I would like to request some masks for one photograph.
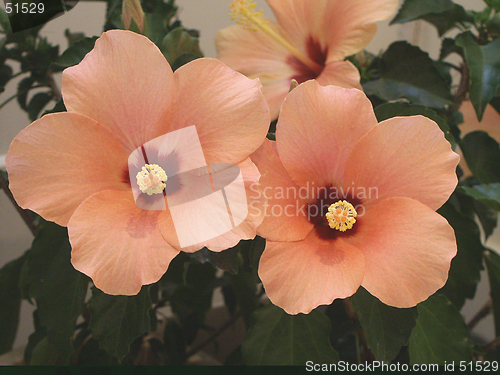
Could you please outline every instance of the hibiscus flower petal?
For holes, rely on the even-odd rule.
[[[436,123],[424,116],[413,116],[392,118],[382,122],[359,140],[347,160],[344,185],[349,186],[353,185],[366,191],[375,191],[364,204],[373,204],[378,199],[397,196],[413,198],[427,205],[434,210],[440,207],[450,196],[457,184],[456,167],[459,161],[459,156],[451,150],[451,146]]]
[[[263,283],[267,295],[274,304],[282,308],[289,314],[308,313],[319,305],[330,304],[335,298],[344,298],[353,295],[360,285],[363,278],[365,263],[363,255],[359,250],[342,239],[328,240],[323,239],[313,230],[304,241],[290,242],[276,242],[268,241],[259,263],[259,275]]]
[[[256,235],[256,230],[262,221],[265,213],[264,198],[259,186],[260,173],[250,159],[247,159],[237,165],[241,173],[243,185],[239,183],[225,184],[224,191],[225,197],[221,194],[214,194],[213,200],[209,202],[206,195],[202,197],[203,201],[194,202],[192,211],[190,205],[182,205],[180,209],[175,212],[175,208],[170,207],[159,217],[159,224],[164,238],[176,248],[185,252],[195,252],[206,246],[213,251],[221,251],[234,246],[242,239],[253,239]],[[195,241],[188,237],[199,238],[204,232],[209,238],[202,241]],[[192,245],[181,247],[179,239],[179,234],[183,237],[183,244],[191,241]],[[220,193],[223,186],[217,186],[217,181],[214,182],[216,192]],[[212,180],[216,180],[219,175],[212,170]],[[225,203],[223,207],[219,210],[219,202]],[[225,204],[226,198],[229,203],[229,210]],[[178,225],[186,222],[187,227]],[[195,220],[202,220],[197,225]],[[209,233],[216,233],[212,238]],[[244,187],[245,191],[239,191]],[[222,233],[217,235],[222,229]],[[202,222],[206,222],[207,226]],[[182,233],[178,233],[179,229]]]
[[[94,48],[78,65],[66,69],[63,73],[62,93],[67,110],[83,114],[96,120],[113,131],[129,153],[144,143],[169,131],[168,126],[172,120],[175,102],[175,83],[172,71],[168,63],[157,47],[145,37],[133,32],[120,30],[112,30],[104,33],[97,41]]]
[[[316,81],[312,80],[300,85],[291,92],[284,101],[278,122],[276,135],[278,152],[282,162],[289,175],[297,185],[312,188],[313,182],[315,188],[341,183],[347,157],[357,141],[370,129],[377,124],[371,103],[363,93],[356,89],[348,89],[332,86],[320,86]]]
[[[362,285],[372,294],[388,305],[403,308],[411,307],[426,299],[446,283],[451,260],[457,252],[454,232],[452,228],[444,218],[425,205],[413,199],[397,197],[382,200],[372,207],[366,210],[366,214],[358,218],[356,233],[349,238],[348,242],[360,249],[364,254],[366,262],[366,269]]]
[[[151,284],[159,280],[166,271],[170,262],[180,252],[171,246],[164,240],[158,227],[158,217],[164,211],[151,211],[139,209],[135,204],[131,191],[112,191],[108,190],[93,195],[80,205],[72,217],[68,225],[69,236],[72,247],[72,264],[76,269],[92,278],[95,286],[107,294],[116,295],[136,295],[140,290],[142,285]]]
[[[269,105],[271,118],[277,119],[282,102],[289,90],[291,80],[297,73],[289,63],[290,58],[290,52],[274,39],[260,30],[252,30],[239,25],[234,25],[217,32],[216,43],[218,59],[233,69],[252,79],[258,78],[263,86],[262,91]],[[283,34],[278,24],[263,17],[269,27],[273,29],[279,36]]]
[[[375,22],[389,18],[396,10],[398,4],[398,0],[380,0],[376,1],[370,0],[315,0],[312,6],[310,0],[267,0],[278,22],[288,37],[292,40],[294,45],[304,51],[309,51],[312,45],[320,46],[321,50],[327,52],[327,62],[343,60],[345,57],[360,51],[370,42],[376,31],[376,26]]]
[[[271,241],[294,241],[303,240],[311,231],[313,226],[307,219],[307,215],[306,210],[307,204],[306,200],[301,198],[301,192],[307,199],[307,192],[304,193],[290,178],[274,149],[275,144],[267,139],[264,144],[254,153],[250,156],[262,173],[261,182],[263,194],[267,200],[266,216],[258,229],[258,234]]]
[[[322,72],[316,79],[319,84],[323,86],[330,85],[339,86],[345,88],[354,88],[362,90],[362,87],[360,83],[360,76],[359,71],[351,62],[347,61],[340,61],[338,62],[332,62],[325,66],[324,70]]]
[[[251,80],[239,73],[232,70],[218,60],[206,58],[193,61],[176,70],[175,75],[178,88],[177,109],[172,125],[173,130],[195,125],[207,163],[228,163],[237,164],[245,159],[262,144],[270,124],[269,109],[260,89],[261,85],[258,80]]]
[[[46,219],[66,226],[72,214],[85,199],[97,192],[110,189],[117,190],[129,189],[127,161],[127,155],[118,139],[106,128],[87,117],[72,113],[58,113],[44,116],[19,133],[11,144],[6,160],[6,166],[9,173],[9,184],[15,199],[21,207],[30,209],[38,213]]]

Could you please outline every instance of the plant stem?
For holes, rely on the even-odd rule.
[[[480,322],[480,321],[491,313],[493,305],[492,303],[492,299],[490,299],[476,314],[467,325],[470,331],[471,330]]]

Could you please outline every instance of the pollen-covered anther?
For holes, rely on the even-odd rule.
[[[237,23],[242,25],[249,29],[257,30],[256,25],[268,23],[263,18],[263,11],[262,9],[258,12],[255,11],[256,4],[251,0],[235,0],[230,5],[231,9],[231,13],[230,13],[232,20],[236,20]]]
[[[166,182],[168,178],[165,172],[159,165],[155,164],[147,164],[143,166],[141,171],[137,173],[136,177],[138,186],[142,192],[149,195],[156,194],[161,194],[166,186],[165,182]]]
[[[326,218],[328,221],[330,228],[338,230],[344,232],[348,229],[351,229],[356,221],[357,212],[352,204],[344,200],[345,201],[339,201],[329,206],[328,211],[326,214]]]

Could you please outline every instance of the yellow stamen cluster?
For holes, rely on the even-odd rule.
[[[344,232],[348,229],[351,229],[356,221],[357,212],[356,211],[352,204],[344,200],[345,201],[339,201],[329,206],[328,211],[326,215],[330,228],[338,230]]]
[[[166,182],[168,178],[165,172],[161,167],[156,164],[146,164],[142,169],[136,176],[139,187],[142,192],[149,195],[162,193],[166,186],[164,182]]]
[[[230,4],[231,10],[230,14],[232,20],[236,20],[236,23],[240,24],[251,30],[257,30],[256,25],[262,24],[266,24],[269,22],[263,19],[263,11],[262,9],[258,12],[255,11],[256,3],[252,2],[252,0],[235,0]]]
[[[252,0],[234,0],[231,4],[231,16],[233,20],[249,29],[257,31],[259,29],[266,33],[291,53],[314,72],[319,75],[324,68],[304,54],[268,25],[269,22],[263,18],[263,9],[256,13],[255,9],[256,5]]]

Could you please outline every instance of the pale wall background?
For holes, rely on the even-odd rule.
[[[214,40],[216,31],[232,24],[229,14],[229,4],[232,0],[176,0],[180,9],[179,16],[186,28],[197,28],[201,32],[200,45],[206,57],[216,57]],[[105,4],[100,2],[81,2],[72,11],[52,21],[44,27],[43,33],[52,43],[59,44],[62,51],[67,47],[64,31],[67,27],[73,32],[83,31],[87,36],[100,35],[104,21]],[[394,40],[406,40],[419,46],[436,59],[440,48],[436,30],[424,22],[415,22],[404,25],[389,26],[387,22],[380,22],[378,33],[367,49],[374,54],[386,48]],[[0,267],[19,256],[30,247],[32,236],[4,194],[0,191]],[[28,116],[18,108],[17,102],[13,101],[0,110],[0,168],[3,168],[3,157],[7,152],[10,143],[17,133],[29,124]],[[33,331],[32,317],[33,306],[23,301],[21,326],[14,347],[17,348],[26,345],[29,334]],[[466,319],[470,319],[489,298],[488,282],[485,274],[475,299],[467,303],[463,311]],[[493,321],[491,316],[477,326],[474,332],[489,341],[494,338]],[[454,0],[468,9],[483,9],[483,0]],[[10,82],[5,92],[0,95],[0,103],[15,93],[16,82]],[[491,248],[500,249],[500,234],[498,230],[488,244]],[[257,0],[258,6],[262,7],[266,15],[272,18],[272,14],[264,0]],[[0,6],[4,7],[3,1]]]

